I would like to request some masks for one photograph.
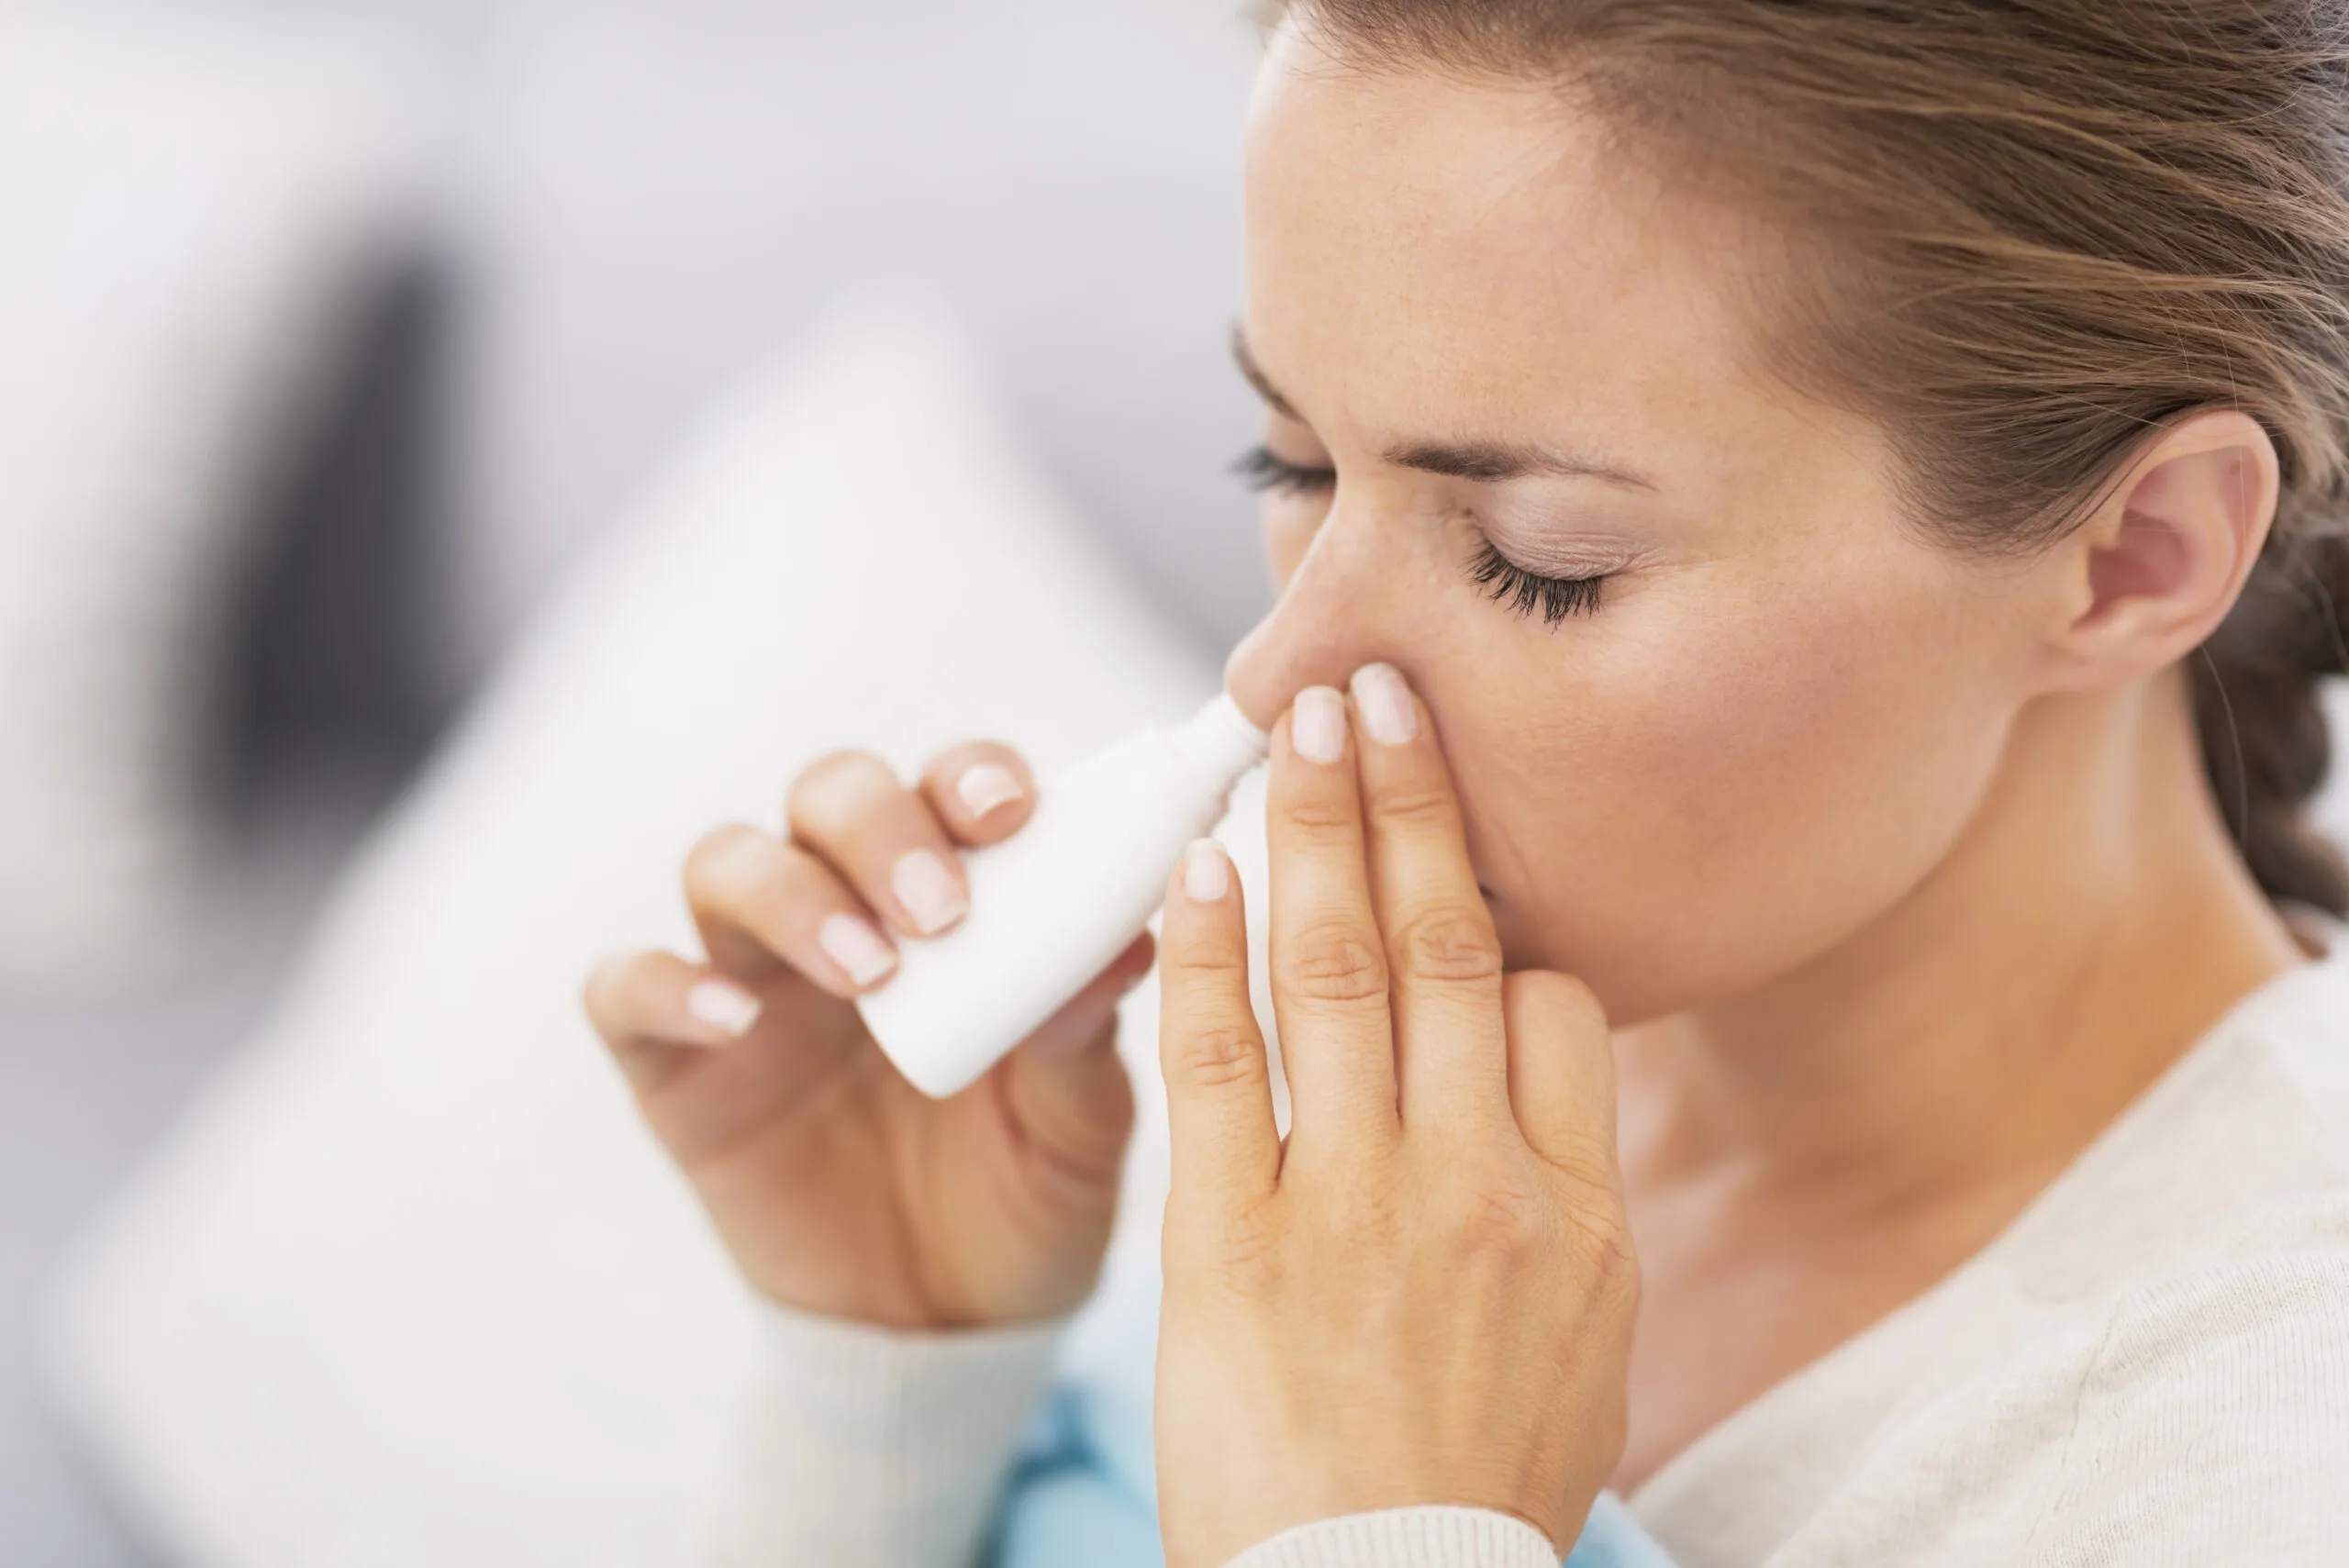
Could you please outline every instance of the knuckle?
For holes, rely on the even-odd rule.
[[[1386,997],[1388,987],[1387,965],[1379,945],[1349,926],[1330,923],[1307,928],[1290,941],[1275,964],[1285,989],[1295,998],[1349,1006]]]
[[[1395,783],[1375,795],[1371,805],[1372,813],[1383,823],[1410,832],[1430,831],[1449,827],[1456,812],[1453,796],[1447,786],[1429,780]]]
[[[1161,938],[1158,952],[1162,969],[1183,976],[1219,981],[1227,980],[1237,974],[1244,979],[1249,962],[1245,949],[1217,940],[1200,940],[1195,933],[1187,940]]]
[[[1316,837],[1359,833],[1360,816],[1352,800],[1317,792],[1298,795],[1286,802],[1282,809],[1283,816],[1289,825]]]
[[[689,894],[696,903],[738,898],[763,881],[772,869],[767,851],[773,841],[763,830],[747,824],[730,823],[708,831],[691,847],[685,862],[684,879]]]
[[[1502,973],[1502,956],[1488,916],[1452,905],[1426,911],[1406,920],[1395,939],[1398,963],[1409,973],[1441,981],[1484,982],[1498,979]]]
[[[1599,1131],[1586,1127],[1559,1129],[1551,1133],[1545,1141],[1543,1156],[1550,1165],[1571,1182],[1577,1192],[1598,1195],[1613,1193],[1620,1184],[1617,1155],[1612,1142]]]
[[[1550,970],[1526,970],[1508,975],[1507,982],[1508,1001],[1513,1008],[1536,1000],[1548,1016],[1575,1019],[1585,1032],[1604,1035],[1609,1028],[1606,1013],[1594,990],[1579,977]]]
[[[1639,1291],[1640,1270],[1631,1226],[1620,1209],[1610,1207],[1574,1213],[1573,1223],[1584,1244],[1585,1262],[1601,1295],[1609,1298],[1636,1300]]]
[[[1242,1210],[1219,1229],[1216,1253],[1219,1267],[1228,1275],[1243,1281],[1266,1281],[1276,1272],[1281,1253],[1275,1229],[1253,1208]]]
[[[1183,1084],[1209,1090],[1248,1085],[1267,1071],[1262,1051],[1252,1033],[1233,1021],[1177,1031],[1170,1036],[1166,1051],[1168,1068]]]
[[[1537,1187],[1502,1176],[1480,1180],[1472,1175],[1469,1179],[1449,1183],[1440,1189],[1444,1195],[1443,1218],[1449,1230],[1473,1254],[1519,1259],[1553,1246],[1561,1229],[1554,1209]]]
[[[1210,1210],[1194,1210],[1170,1202],[1165,1237],[1171,1278],[1203,1268],[1224,1287],[1259,1297],[1273,1283],[1280,1269],[1285,1252],[1274,1219],[1260,1205],[1216,1206]]]
[[[825,754],[804,767],[792,782],[786,793],[786,813],[794,823],[851,815],[878,794],[897,785],[895,773],[884,760],[866,750],[844,749]]]
[[[1580,1284],[1579,1296],[1589,1310],[1627,1318],[1636,1313],[1642,1292],[1642,1273],[1631,1229],[1620,1205],[1567,1203],[1554,1209],[1565,1257]]]

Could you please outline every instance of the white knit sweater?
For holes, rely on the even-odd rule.
[[[2283,976],[2245,999],[1983,1252],[1901,1309],[1773,1388],[1693,1443],[1629,1499],[1633,1512],[1685,1568],[2128,1564],[2132,1568],[2342,1568],[2349,1563],[2349,929],[2324,920],[2312,932],[2334,955]],[[710,1533],[710,1560],[729,1568],[969,1568],[1020,1431],[1053,1373],[1058,1328],[920,1337],[775,1312],[772,1378],[756,1398],[740,1465]],[[1230,1568],[1555,1568],[1551,1546],[1523,1523],[1471,1509],[1409,1508],[1320,1522],[1252,1548]]]

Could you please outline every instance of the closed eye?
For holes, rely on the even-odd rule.
[[[1289,495],[1315,494],[1333,488],[1338,476],[1334,468],[1300,465],[1280,458],[1265,446],[1259,446],[1242,455],[1232,467],[1253,492]]]
[[[1506,604],[1520,616],[1530,616],[1539,609],[1546,624],[1553,626],[1571,616],[1594,614],[1599,606],[1606,573],[1572,578],[1548,577],[1530,572],[1505,559],[1488,540],[1483,542],[1472,573],[1473,580],[1487,590],[1487,597]]]
[[[1546,624],[1553,626],[1572,616],[1594,614],[1599,606],[1607,573],[1568,578],[1543,576],[1519,566],[1485,540],[1471,570],[1472,580],[1491,597],[1522,617],[1540,613]],[[1258,446],[1239,459],[1233,468],[1252,491],[1292,495],[1317,495],[1333,489],[1337,480],[1335,468],[1301,465],[1281,458],[1265,446]]]

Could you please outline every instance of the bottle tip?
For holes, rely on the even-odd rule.
[[[1240,706],[1236,700],[1227,689],[1208,704],[1205,711],[1217,713],[1235,727],[1236,730],[1256,738],[1269,751],[1270,734],[1256,726]]]
[[[1218,788],[1227,788],[1266,757],[1270,745],[1270,736],[1254,726],[1227,691],[1208,702],[1176,732],[1175,742],[1179,751],[1204,773],[1216,780]]]

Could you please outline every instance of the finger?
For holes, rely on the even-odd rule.
[[[685,897],[714,966],[739,981],[755,985],[784,969],[797,972],[834,996],[850,999],[884,982],[897,965],[896,952],[859,899],[835,872],[811,853],[751,826],[735,825],[715,830],[697,843],[685,860]]]
[[[1617,1187],[1615,1073],[1611,1037],[1603,1010],[1590,989],[1578,980],[1551,971],[1522,971],[1507,975],[1504,986],[1510,1104],[1527,1144],[1540,1157],[1595,1196],[1611,1195]]]
[[[583,990],[583,1005],[590,1021],[633,1083],[643,1088],[667,1075],[680,1060],[730,1046],[753,1030],[763,1006],[756,995],[707,968],[666,952],[650,951],[614,956],[595,966]]]
[[[1380,1146],[1398,1131],[1393,1035],[1388,1005],[1388,971],[1370,895],[1358,783],[1344,698],[1331,687],[1303,691],[1275,728],[1266,793],[1266,828],[1271,907],[1269,931],[1270,984],[1290,1090],[1292,1139],[1301,1147],[1327,1140],[1346,1147]]]
[[[791,839],[831,865],[893,931],[908,936],[935,936],[955,926],[967,911],[969,892],[961,861],[948,834],[923,795],[903,784],[884,760],[866,752],[843,751],[821,759],[799,773],[787,795],[786,812]]]
[[[1041,1155],[1047,1173],[1097,1190],[1116,1177],[1133,1118],[1132,1088],[1116,1047],[1118,1004],[1147,973],[1156,956],[1153,941],[1146,931],[1082,991],[1017,1048],[1008,1061],[1007,1091],[1029,1147]]]
[[[952,746],[933,759],[922,776],[922,795],[954,840],[973,847],[998,842],[1017,832],[1031,817],[1037,795],[1032,773],[1017,752],[1000,743],[979,741]]]
[[[1249,998],[1247,938],[1241,885],[1225,851],[1211,839],[1192,843],[1172,878],[1158,938],[1161,997],[1160,1051],[1167,1095],[1172,1149],[1172,1193],[1190,1194],[1223,1210],[1270,1193],[1275,1184],[1281,1160],[1264,1042]]]
[[[1402,1119],[1442,1128],[1488,1125],[1508,1115],[1507,1038],[1502,1006],[1503,953],[1469,860],[1459,802],[1430,716],[1399,673],[1387,664],[1371,664],[1358,672],[1352,682],[1371,883],[1390,969],[1390,994]]]

